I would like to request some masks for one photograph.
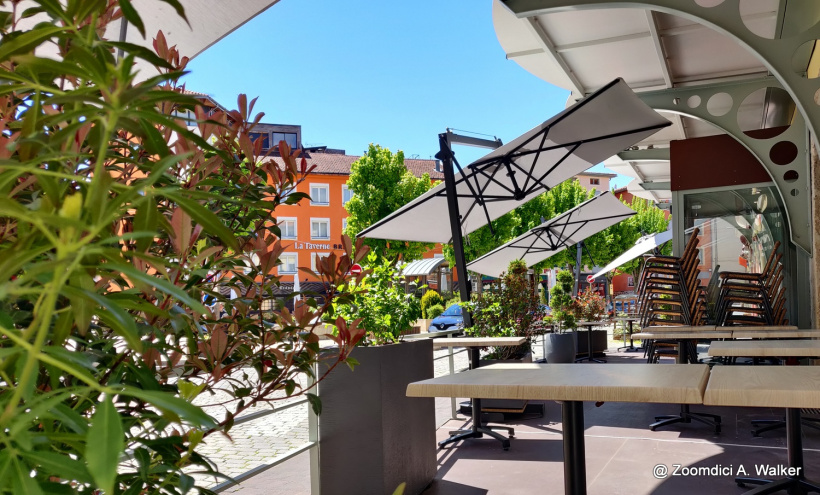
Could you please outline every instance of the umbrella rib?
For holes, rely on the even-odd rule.
[[[484,204],[481,205],[484,211],[486,219],[492,234],[496,235],[491,224],[491,220],[487,209],[486,204],[488,198],[484,197],[484,192],[489,186],[491,182],[494,182],[501,185],[495,178],[495,176],[501,168],[499,167],[489,177],[485,172],[481,171],[489,179],[480,190]],[[492,196],[490,197],[493,201],[498,200],[509,200],[509,197],[499,196]],[[468,208],[467,214],[462,216],[465,220],[472,211],[475,206],[475,203]],[[510,189],[502,185],[505,189],[509,190]]]
[[[550,174],[562,163],[568,158],[574,154],[577,149],[582,145],[580,143],[575,145],[562,157],[545,173],[536,181],[540,183],[542,181]]]
[[[546,127],[542,133],[542,138],[536,154],[532,162],[530,167],[529,172],[524,172],[527,178],[522,189],[527,190],[528,183],[531,178],[534,180],[533,174],[535,169],[535,167],[539,160],[541,153],[546,141],[551,125]],[[548,190],[550,189],[547,186],[543,184],[540,184]],[[521,168],[520,166],[511,159],[516,166],[517,167]],[[541,181],[536,181],[539,183]]]

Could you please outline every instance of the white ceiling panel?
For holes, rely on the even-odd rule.
[[[653,64],[639,63],[640,60],[657,60],[656,53],[650,38],[641,38],[598,45],[594,45],[561,53],[563,57],[571,67],[578,68],[574,70],[586,89],[593,90],[601,87],[616,77],[624,77],[629,87],[644,86],[650,81],[657,83],[663,81],[663,75],[659,64]]]
[[[549,34],[552,41],[559,50],[566,45],[581,43],[586,43],[596,40],[605,40],[630,34],[643,33],[648,37],[649,31],[643,9],[594,9],[586,10],[559,12],[544,16],[539,16],[539,21]]]

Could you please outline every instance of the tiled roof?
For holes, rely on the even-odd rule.
[[[351,170],[351,165],[361,157],[359,156],[313,152],[306,155],[307,160],[309,165],[317,165],[312,174],[349,175]],[[408,170],[416,176],[421,177],[424,173],[428,173],[433,180],[443,180],[443,173],[435,171],[436,160],[412,159],[405,159],[404,163]],[[281,163],[280,157],[273,157],[277,162]]]

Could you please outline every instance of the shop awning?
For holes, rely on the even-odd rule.
[[[621,79],[616,79],[601,89],[507,144],[496,149],[463,169],[455,161],[455,184],[462,233],[467,235],[544,192],[669,125],[669,121],[643,103]],[[449,243],[452,238],[445,187],[442,183],[358,234],[363,237],[398,240]]]
[[[597,278],[618,267],[633,260],[634,259],[672,239],[671,222],[668,230],[664,232],[641,237],[632,248],[629,249],[598,272],[592,275],[593,278]]]
[[[496,276],[507,269],[510,262],[519,259],[523,260],[527,266],[531,266],[637,213],[609,192],[605,192],[550,220],[502,246],[468,264],[468,270],[487,275]]]
[[[406,277],[411,276],[426,276],[431,274],[441,265],[446,262],[446,258],[424,258],[426,259],[417,260],[409,263],[402,268],[401,276],[402,275]]]

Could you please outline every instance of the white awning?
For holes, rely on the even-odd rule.
[[[627,218],[637,213],[609,192],[605,192],[550,220],[502,246],[468,264],[467,268],[471,271],[495,277],[507,269],[510,262],[519,259],[523,260],[527,266],[531,266]]]
[[[533,129],[464,168],[463,173],[456,170],[455,179],[462,232],[468,234],[496,219],[540,194],[669,125],[669,121],[640,101],[622,80],[616,79],[601,89]],[[452,238],[445,187],[442,183],[358,234],[363,237],[398,240],[449,243]]]
[[[439,266],[446,262],[446,258],[427,258],[411,262],[404,266],[402,269],[401,275],[406,276],[424,276],[432,274]]]
[[[672,239],[671,221],[668,230],[664,232],[646,236],[640,238],[633,247],[629,249],[598,272],[592,275],[592,278],[597,278],[614,269],[630,261],[659,246]]]

